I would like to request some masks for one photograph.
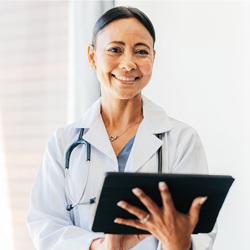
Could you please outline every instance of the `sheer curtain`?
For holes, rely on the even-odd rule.
[[[68,54],[68,96],[67,100],[68,104],[67,111],[67,122],[70,123],[80,118],[83,113],[100,97],[100,87],[95,72],[90,69],[87,58],[87,47],[92,41],[92,33],[94,25],[98,18],[106,11],[114,6],[114,1],[69,1],[69,27],[68,41],[69,45]]]

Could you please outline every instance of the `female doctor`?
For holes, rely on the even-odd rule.
[[[102,95],[78,121],[66,127],[57,129],[49,141],[34,183],[27,222],[30,233],[36,248],[42,250],[66,250],[70,249],[79,250],[147,250],[161,249],[168,250],[211,250],[216,233],[216,228],[209,234],[190,235],[198,221],[200,209],[207,197],[198,197],[193,201],[188,214],[182,214],[176,211],[166,184],[158,183],[164,206],[159,207],[141,190],[137,188],[130,190],[145,204],[150,214],[123,201],[118,202],[118,206],[137,216],[138,220],[125,220],[119,217],[113,222],[132,226],[149,231],[151,235],[107,235],[94,233],[89,228],[90,219],[94,208],[94,204],[79,205],[69,212],[64,208],[71,203],[65,187],[65,177],[64,168],[66,150],[77,140],[80,129],[84,128],[83,139],[89,142],[91,146],[91,159],[88,173],[87,174],[86,150],[84,144],[76,147],[71,156],[68,176],[69,192],[76,201],[81,195],[87,179],[87,184],[81,202],[87,201],[96,196],[104,173],[108,171],[143,172],[158,172],[157,150],[162,146],[163,164],[163,173],[189,173],[204,174],[208,173],[205,153],[199,137],[194,129],[183,123],[168,117],[164,110],[142,95],[141,91],[150,81],[156,53],[154,49],[155,35],[153,25],[145,14],[136,8],[116,7],[103,14],[97,22],[94,29],[92,44],[88,46],[88,59],[91,69],[95,70],[101,85],[101,91]],[[162,140],[158,139],[155,134],[163,133]]]

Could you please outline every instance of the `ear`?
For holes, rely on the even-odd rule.
[[[88,57],[88,61],[91,69],[93,66],[96,66],[95,61],[95,53],[94,48],[92,44],[89,44],[88,47],[87,51]]]

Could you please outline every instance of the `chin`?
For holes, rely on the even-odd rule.
[[[141,97],[141,90],[140,92],[134,93],[119,93],[117,96],[119,99],[128,100],[132,99],[136,97]]]

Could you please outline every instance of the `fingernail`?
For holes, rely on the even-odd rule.
[[[114,223],[119,223],[119,219],[116,218],[114,221]]]
[[[123,207],[124,205],[125,204],[121,201],[120,200],[117,204],[117,206]]]
[[[158,183],[159,189],[162,191],[166,190],[167,186],[165,182],[162,181]]]
[[[207,199],[208,197],[206,195],[204,198],[203,196],[200,200],[200,205],[203,205]]]
[[[162,181],[157,184],[160,186],[166,186],[166,183]]]
[[[131,190],[133,191],[132,192],[136,194],[138,194],[139,190],[139,188],[135,188]]]

